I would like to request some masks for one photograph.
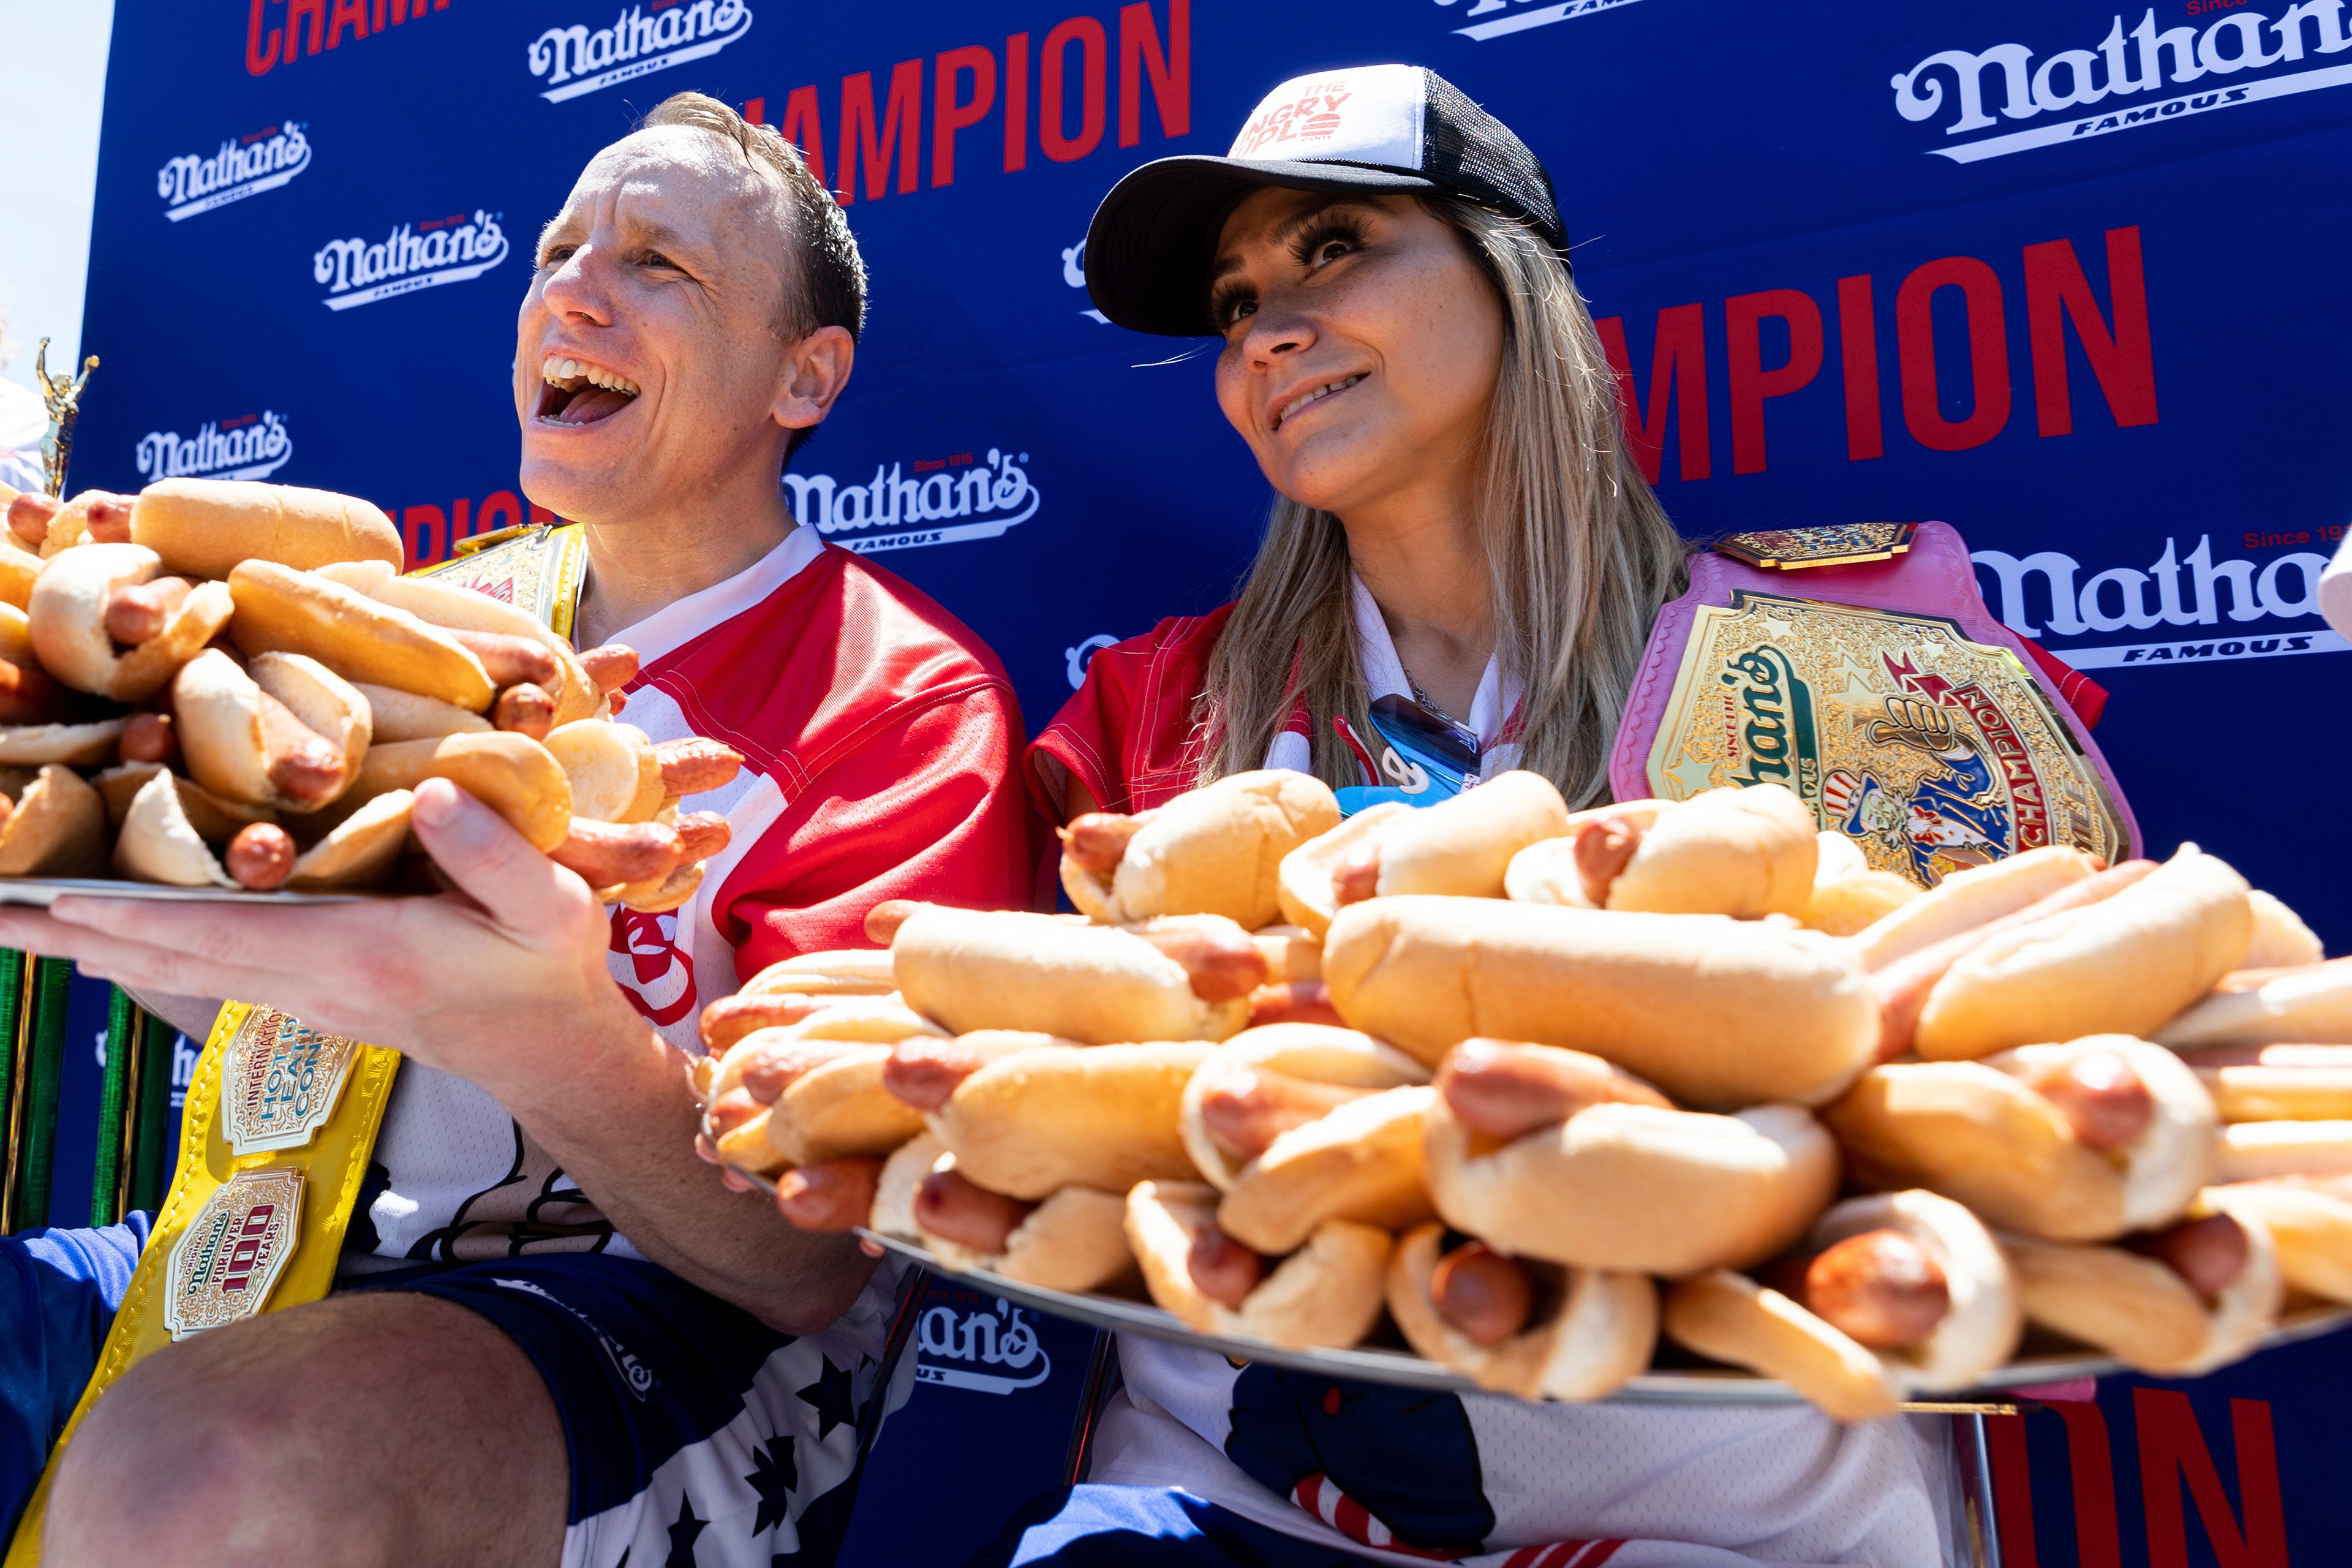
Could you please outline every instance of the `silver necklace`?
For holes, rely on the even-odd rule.
[[[1458,728],[1467,730],[1469,726],[1436,703],[1428,695],[1408,669],[1404,671],[1410,693],[1419,705],[1435,713]]]

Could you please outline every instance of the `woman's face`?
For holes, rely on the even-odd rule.
[[[1470,461],[1478,448],[1499,367],[1505,331],[1501,304],[1456,232],[1406,196],[1334,197],[1328,194],[1267,187],[1244,200],[1224,225],[1212,276],[1212,312],[1225,338],[1217,370],[1218,402],[1276,489],[1296,501],[1347,517],[1428,482],[1439,467]]]

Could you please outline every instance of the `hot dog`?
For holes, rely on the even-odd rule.
[[[2183,1054],[2212,1095],[2223,1123],[2282,1121],[2352,1121],[2352,1045],[2281,1044],[2203,1049]]]
[[[1356,1345],[1380,1317],[1391,1237],[1375,1226],[1341,1219],[1325,1220],[1297,1250],[1277,1260],[1261,1257],[1215,1231],[1216,1190],[1194,1182],[1155,1180],[1138,1183],[1127,1195],[1126,1235],[1153,1301],[1200,1332],[1252,1337],[1290,1348]]]
[[[1249,994],[1249,1026],[1254,1028],[1285,1022],[1344,1026],[1344,1022],[1332,1004],[1328,984],[1319,980],[1268,984],[1256,988]]]
[[[1475,1136],[1506,1142],[1567,1119],[1593,1105],[1612,1102],[1642,1104],[1672,1110],[1672,1103],[1650,1086],[1582,1052],[1474,1038],[1450,1052],[1441,1064],[1435,1083],[1456,1121]]]
[[[2255,919],[2254,938],[2242,963],[2244,968],[2299,967],[2321,962],[2325,954],[2321,942],[2296,912],[2274,896],[2259,889],[2249,894]]]
[[[499,814],[537,850],[550,853],[565,840],[572,820],[569,785],[562,770],[546,748],[520,734],[494,731],[370,746],[346,798],[362,802],[390,789],[412,790],[425,778],[446,777]],[[184,742],[194,754],[193,736],[184,733]],[[188,716],[182,703],[184,730]]]
[[[1819,857],[1818,830],[1811,811],[1782,785],[1759,785],[1706,791],[1684,802],[1643,802],[1582,815],[1564,839],[1544,841],[1521,851],[1504,879],[1509,896],[1527,901],[1643,912],[1716,913],[1750,920],[1772,913],[1801,914],[1811,901]]]
[[[1184,1088],[1180,1128],[1192,1163],[1223,1194],[1217,1215],[1220,1229],[1256,1253],[1277,1257],[1297,1249],[1326,1219],[1352,1219],[1391,1232],[1431,1217],[1423,1156],[1423,1118],[1433,1098],[1425,1069],[1412,1058],[1356,1031],[1293,1023],[1250,1029],[1211,1052]]]
[[[478,658],[444,629],[320,574],[297,571],[258,559],[241,562],[226,576],[235,608],[228,633],[247,657],[272,650],[310,656],[343,678],[429,696],[478,714],[489,710],[498,689]]]
[[[2141,1372],[2161,1376],[2199,1376],[2249,1353],[2276,1321],[2284,1294],[2278,1254],[2254,1205],[2240,1205],[2230,1188],[2215,1188],[2189,1214],[2156,1234],[2134,1237],[2129,1246],[2072,1245],[2014,1236],[2001,1237],[2028,1318],[2036,1324],[2097,1348]]]
[[[581,665],[602,693],[608,695],[625,687],[635,679],[639,668],[639,657],[635,649],[617,644],[607,644],[582,651],[578,656]]]
[[[698,1025],[706,1051],[714,1057],[725,1054],[735,1043],[757,1030],[790,1026],[834,1004],[832,997],[802,994],[753,994],[740,993],[705,1006]]]
[[[247,669],[218,649],[206,649],[180,668],[173,686],[175,727],[190,774],[212,793],[234,801],[297,812],[317,811],[356,784],[371,750],[372,727],[367,704],[356,690],[317,661],[298,655],[268,654],[257,657]]]
[[[1572,1269],[1511,1258],[1475,1240],[1444,1252],[1444,1227],[1432,1222],[1402,1236],[1387,1269],[1386,1298],[1392,1318],[1416,1352],[1465,1373],[1484,1388],[1528,1399],[1591,1400],[1604,1397],[1648,1365],[1657,1332],[1657,1297],[1650,1279],[1638,1274]]]
[[[252,890],[270,890],[282,885],[291,875],[299,854],[292,837],[282,826],[270,823],[251,823],[231,838],[222,859],[229,876],[236,884]]]
[[[1433,1065],[1445,1049],[1472,1036],[1487,1035],[1590,1051],[1647,1079],[1680,1104],[1730,1109],[1776,1100],[1819,1104],[1841,1092],[1877,1048],[1878,1010],[1847,943],[1772,922],[1727,921],[1715,916],[1620,913],[1471,898],[1385,897],[1341,910],[1325,939],[1322,967],[1337,1007],[1348,1022]]]
[[[1360,814],[1286,856],[1278,881],[1283,916],[1316,934],[1324,933],[1339,909],[1373,897],[1431,894],[1500,899],[1506,893],[1506,873],[1515,855],[1539,841],[1559,838],[1569,831],[1570,816],[1557,789],[1538,774],[1512,771],[1424,810],[1388,802]]]
[[[607,716],[604,697],[568,643],[523,608],[436,579],[434,575],[403,576],[379,561],[322,567],[319,575],[441,631],[473,653],[495,685],[536,684],[554,700],[553,724],[560,725]]]
[[[847,1156],[785,1170],[776,1180],[776,1200],[781,1214],[799,1229],[822,1232],[845,1231],[867,1223],[886,1162],[880,1158]]]
[[[849,1155],[884,1156],[922,1131],[922,1115],[884,1089],[883,1076],[896,1042],[917,1037],[940,1037],[941,1030],[899,1004],[880,998],[849,1000],[778,1032],[801,1040],[821,1039],[854,1043],[858,1047],[809,1068],[781,1089],[767,1123],[768,1142],[790,1164],[802,1165]]]
[[[107,860],[107,816],[103,802],[91,785],[64,765],[43,765],[32,779],[0,797],[6,802],[5,815],[0,815],[0,877],[101,875]]]
[[[1070,1044],[1049,1036],[1025,1032],[995,1030],[976,1032],[947,1038],[911,1038],[898,1042],[883,1071],[883,1088],[918,1111],[928,1113],[942,1108],[965,1080],[992,1061],[1022,1050]]]
[[[536,684],[521,683],[502,689],[493,703],[491,721],[495,729],[518,732],[543,742],[553,727],[556,707],[554,699]]]
[[[155,580],[161,563],[154,552],[133,543],[86,545],[46,567],[34,585],[26,610],[32,647],[47,672],[70,687],[123,702],[141,702],[163,689],[227,623],[232,606],[228,591],[217,583],[191,586],[180,579]]]
[[[131,499],[104,490],[83,490],[61,505],[40,497],[43,505],[19,510],[17,503],[28,499],[20,495],[11,505],[11,528],[46,561],[87,542],[121,543],[130,542]]]
[[[764,967],[744,984],[740,997],[802,995],[834,997],[891,995],[897,992],[892,956],[887,950],[850,949],[800,954]]]
[[[1139,935],[1115,928],[1075,923],[1045,916],[923,906],[903,920],[891,944],[896,975],[911,1005],[959,1034],[989,1027],[1033,1030],[1089,1044],[1228,1037],[1247,1022],[1247,990],[1215,1002],[1200,995],[1189,971]],[[1217,916],[1184,917],[1187,925],[1219,920]]]
[[[1875,971],[1901,957],[2028,907],[2046,896],[2102,868],[2099,858],[2079,849],[2054,846],[2028,851],[1947,877],[1933,889],[1882,918],[1853,938],[1856,953],[1866,968]]]
[[[1475,1115],[1502,1117],[1511,1110],[1484,1070],[1448,1079],[1425,1120],[1426,1174],[1436,1210],[1451,1226],[1516,1256],[1584,1268],[1671,1275],[1755,1263],[1788,1246],[1829,1202],[1839,1177],[1835,1146],[1818,1122],[1800,1107],[1769,1104],[1727,1116],[1681,1111],[1659,1102],[1654,1090],[1595,1058],[1550,1047],[1481,1043],[1473,1054],[1535,1058],[1510,1077],[1535,1087],[1547,1110],[1567,1109],[1566,1116],[1504,1142],[1471,1130],[1454,1109],[1457,1100]],[[1578,1092],[1558,1096],[1546,1079],[1571,1082]]]
[[[1850,1174],[1864,1186],[1925,1187],[1964,1203],[1998,1226],[2058,1241],[2100,1240],[2170,1223],[2214,1174],[2220,1146],[2213,1101],[2189,1068],[2171,1052],[2126,1037],[2101,1035],[2063,1044],[2023,1047],[1973,1062],[1898,1063],[1875,1068],[1822,1115],[1844,1149]]]
[[[944,1266],[958,1270],[978,1270],[1050,1289],[1081,1293],[1118,1284],[1132,1276],[1135,1268],[1123,1230],[1124,1205],[1117,1194],[1078,1186],[1066,1186],[1039,1200],[1015,1199],[973,1183],[934,1140],[924,1136],[894,1155],[877,1185],[872,1223],[877,1229],[921,1240]]]
[[[1047,1046],[999,1056],[961,1080],[946,1102],[929,1114],[928,1124],[969,1178],[1004,1194],[1035,1202],[1070,1185],[1116,1193],[1150,1178],[1189,1178],[1195,1173],[1181,1130],[1181,1104],[1187,1083],[1211,1051],[1203,1043],[1092,1046]]]
[[[1801,917],[1802,925],[1835,936],[1854,936],[1921,896],[1921,889],[1898,873],[1874,868],[1853,838],[1840,831],[1824,831],[1817,835],[1817,863],[1812,890]]]
[[[650,821],[658,815],[667,795],[662,762],[650,738],[634,725],[599,721],[581,721],[560,725],[550,731],[544,744],[562,767],[572,789],[576,816],[621,824]]]
[[[744,762],[741,754],[721,742],[703,737],[690,737],[657,743],[654,748],[666,797],[675,799],[722,787],[735,778]]]
[[[1103,923],[1130,924],[1163,916],[1203,914],[1221,915],[1252,930],[1276,918],[1276,879],[1284,856],[1339,822],[1339,807],[1328,787],[1309,775],[1279,769],[1233,774],[1180,797],[1158,811],[1132,817],[1094,813],[1063,830],[1062,882],[1076,910]]]
[[[564,840],[550,852],[550,858],[581,876],[594,889],[667,877],[687,859],[684,843],[675,828],[656,821],[619,826],[574,816]]]
[[[149,486],[131,501],[128,518],[128,539],[157,553],[170,572],[193,577],[222,579],[247,560],[260,560],[299,571],[360,560],[380,562],[395,572],[404,558],[399,531],[382,510],[363,500],[319,489],[243,481],[169,479]]]
[[[2153,1036],[2158,1042],[2189,1053],[2217,1047],[2264,1045],[2285,1042],[2352,1044],[2352,958],[2341,958],[2265,973],[2245,985],[2226,985],[2175,1016]]]
[[[1207,1002],[1223,1002],[1247,997],[1268,979],[1266,956],[1248,932],[1229,920],[1214,915],[1165,916],[1123,927],[1184,967],[1192,994]]]
[[[2210,1190],[2206,1196],[2219,1207],[2256,1223],[2271,1236],[2284,1283],[2293,1289],[2338,1303],[2352,1303],[2352,1180],[2343,1176],[2292,1176],[2232,1184]]]
[[[553,653],[536,639],[510,634],[445,627],[452,639],[476,656],[495,686],[505,688],[521,685],[534,686],[543,692],[562,685],[562,668]]]

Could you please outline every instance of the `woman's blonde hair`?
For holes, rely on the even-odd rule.
[[[1585,301],[1544,242],[1518,220],[1442,197],[1423,204],[1461,235],[1503,302],[1506,334],[1486,436],[1478,522],[1487,558],[1496,641],[1505,668],[1522,687],[1519,765],[1549,777],[1573,806],[1606,798],[1608,754],[1656,611],[1686,584],[1685,549],[1625,447],[1612,378]],[[1345,534],[1338,517],[1276,495],[1265,538],[1212,658],[1199,721],[1206,742],[1202,781],[1260,767],[1275,735],[1303,700],[1312,720],[1313,772],[1333,785],[1369,782],[1329,721],[1341,714],[1370,742],[1368,686],[1359,655]]]

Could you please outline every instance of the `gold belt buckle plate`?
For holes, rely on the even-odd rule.
[[[173,1246],[168,1268],[163,1311],[165,1324],[174,1341],[258,1314],[294,1252],[304,1186],[302,1173],[290,1167],[268,1167],[237,1173],[211,1194]]]
[[[255,1006],[226,1047],[224,1068],[225,1136],[234,1156],[304,1147],[331,1118],[360,1051],[359,1042],[314,1031],[277,1009]]]

